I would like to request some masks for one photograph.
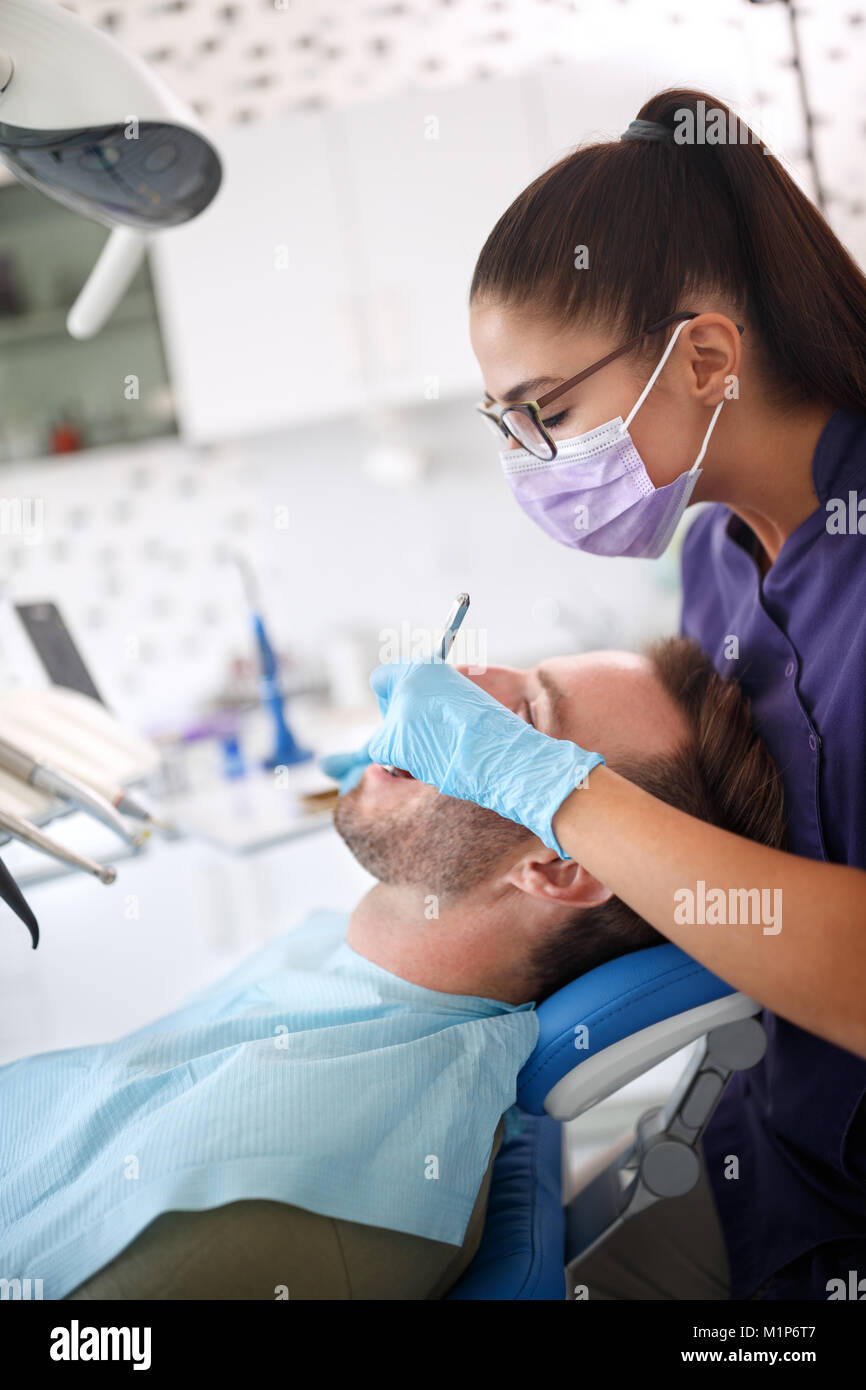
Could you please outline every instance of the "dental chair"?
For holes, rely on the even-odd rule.
[[[612,1230],[656,1202],[691,1191],[701,1174],[697,1143],[732,1073],[756,1065],[767,1046],[758,1003],[732,988],[673,945],[665,944],[620,957],[586,973],[538,1006],[539,1039],[518,1078],[516,1124],[495,1158],[483,1238],[472,1262],[445,1298],[456,1300],[565,1300],[566,1266],[601,1242]],[[701,1040],[665,1106],[648,1109],[639,1119],[633,1139],[564,1208],[562,1198],[563,1122],[575,1118],[681,1048]]]

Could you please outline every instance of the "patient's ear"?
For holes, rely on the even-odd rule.
[[[539,844],[535,848],[515,862],[505,874],[506,881],[530,896],[579,908],[588,908],[602,904],[613,896],[612,891],[574,861],[560,859],[553,850]]]

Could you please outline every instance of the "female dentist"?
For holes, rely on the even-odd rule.
[[[650,99],[619,141],[580,148],[539,176],[500,218],[479,256],[470,293],[472,339],[488,392],[481,409],[501,438],[503,472],[519,506],[556,541],[605,556],[655,557],[663,553],[687,504],[713,501],[690,529],[683,552],[683,627],[750,696],[755,723],[780,769],[787,801],[790,853],[759,846],[675,810],[605,767],[603,754],[550,738],[532,725],[546,698],[528,674],[524,700],[511,711],[447,664],[380,666],[371,679],[385,718],[366,750],[341,767],[344,791],[370,757],[524,825],[563,858],[572,858],[668,938],[732,985],[762,1002],[769,1043],[765,1060],[730,1083],[705,1133],[703,1152],[729,1268],[704,1297],[827,1299],[829,1279],[853,1270],[866,1279],[866,604],[866,280],[824,221],[775,159],[722,103],[704,93],[675,89]],[[674,894],[700,880],[713,887],[781,889],[784,930],[772,936],[747,923],[716,928],[676,923]],[[668,1235],[700,1263],[698,1224],[666,1203]],[[623,1263],[657,1289],[665,1286],[649,1255],[628,1250],[624,1227]]]

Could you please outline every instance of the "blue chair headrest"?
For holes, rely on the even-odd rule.
[[[553,1086],[578,1063],[630,1035],[670,1017],[735,992],[733,988],[671,943],[643,949],[617,958],[586,973],[543,1001],[537,1009],[539,1035],[536,1047],[518,1075],[516,1103],[524,1110],[537,1115],[544,1114],[544,1101]],[[575,1048],[577,1028],[586,1028],[579,1053]]]

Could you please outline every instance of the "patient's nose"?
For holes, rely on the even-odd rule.
[[[459,670],[488,693],[513,711],[522,697],[522,692],[525,681],[525,672],[515,668],[490,666],[482,673],[478,674],[469,667],[459,666]]]

